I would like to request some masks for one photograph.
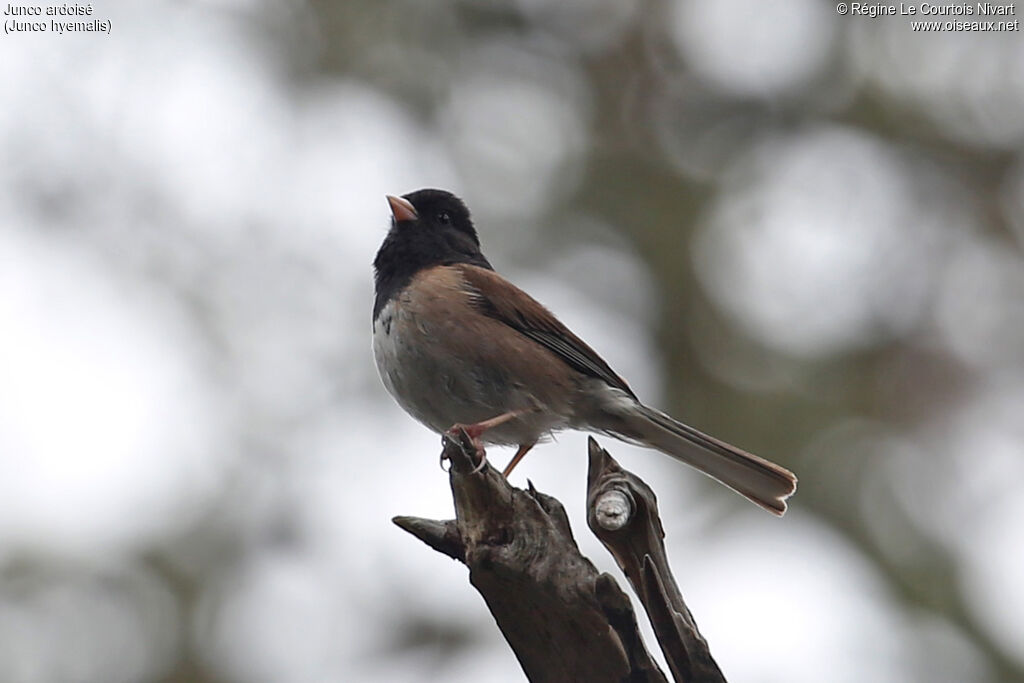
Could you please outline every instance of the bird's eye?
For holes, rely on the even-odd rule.
[[[438,214],[437,218],[440,223],[446,225],[450,223],[451,221],[449,214],[446,212],[442,212]]]

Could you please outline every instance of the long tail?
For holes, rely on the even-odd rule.
[[[787,509],[786,500],[796,491],[797,479],[793,473],[771,462],[707,435],[682,423],[663,413],[637,402],[627,410],[616,411],[604,424],[595,427],[616,437],[650,446],[691,466],[719,481],[775,515],[782,516]]]

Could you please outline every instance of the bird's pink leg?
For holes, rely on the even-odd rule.
[[[483,434],[524,414],[531,412],[536,409],[509,411],[492,418],[476,423],[467,425],[459,423],[455,424],[447,430],[446,435],[453,439],[457,438],[457,434],[460,429],[466,432],[476,449],[481,464],[473,471],[478,471],[483,468],[485,462],[485,451],[478,438]],[[506,475],[534,444],[527,446],[520,446],[520,450],[506,469]]]
[[[513,458],[506,467],[503,472],[503,476],[507,479],[515,467],[532,448],[536,443],[531,443],[529,444],[523,444],[519,446],[519,448]]]
[[[486,432],[510,421],[529,411],[518,410],[516,411],[510,411],[489,419],[473,424],[466,425],[457,423],[450,428],[448,433],[453,434],[459,429],[463,430],[475,441]]]

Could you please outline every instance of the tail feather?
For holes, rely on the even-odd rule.
[[[690,427],[661,412],[638,403],[626,410],[617,411],[607,425],[598,428],[619,438],[648,445],[693,467],[724,484],[775,515],[782,516],[787,509],[786,500],[796,491],[797,479],[792,472],[765,459],[744,451]]]

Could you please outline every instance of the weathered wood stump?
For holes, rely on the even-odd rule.
[[[476,462],[476,452],[465,433],[457,440],[445,438],[443,456],[452,462],[449,475],[457,519],[442,521],[397,516],[393,522],[437,550],[467,565],[471,584],[479,591],[530,681],[654,682],[667,680],[642,641],[631,602],[612,576],[600,572],[579,552],[562,504],[531,486],[526,490],[515,488],[490,464]],[[676,681],[724,681],[692,619],[669,572],[653,492],[635,476],[623,470],[591,438],[588,493],[591,527],[613,554],[642,599]],[[622,523],[615,529],[606,528],[609,516]]]

